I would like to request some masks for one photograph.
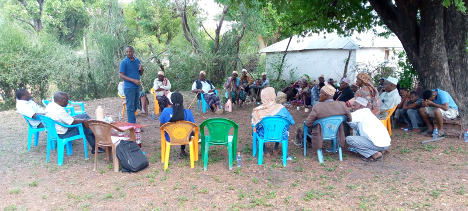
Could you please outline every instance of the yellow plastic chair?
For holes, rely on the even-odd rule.
[[[385,119],[381,119],[381,121],[387,129],[389,133],[390,137],[392,135],[391,128],[391,117],[394,112],[396,109],[398,105],[395,106],[391,109],[384,111],[379,112],[382,113],[388,112],[388,114],[386,118]]]
[[[165,124],[160,127],[161,137],[161,162],[164,162],[164,171],[168,168],[169,157],[170,151],[170,145],[189,145],[190,153],[191,168],[194,168],[194,161],[198,159],[198,147],[199,133],[199,129],[197,125],[191,122],[187,121],[178,121],[176,122],[170,122]],[[169,133],[170,141],[171,142],[167,142],[165,136],[165,132]],[[195,134],[190,140],[190,135],[193,130]]]
[[[124,112],[125,114],[126,106],[126,102],[124,102],[123,105],[122,113],[121,114],[121,118],[123,118]],[[119,97],[125,100],[126,99],[124,95],[123,97],[119,92],[117,92]],[[135,111],[135,117],[137,115],[137,111]]]
[[[154,97],[154,103],[155,107],[154,114],[159,114],[160,110],[159,112],[160,108],[159,110],[159,105],[156,95],[154,88],[151,88],[150,92]]]

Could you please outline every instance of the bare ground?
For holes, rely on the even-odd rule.
[[[64,157],[64,166],[57,166],[56,150],[51,153],[51,161],[46,164],[46,134],[41,132],[39,144],[27,152],[27,126],[25,120],[13,111],[0,112],[1,161],[0,170],[0,208],[7,210],[242,210],[246,209],[259,210],[467,210],[468,145],[459,139],[448,139],[423,145],[421,141],[428,139],[418,134],[408,133],[395,128],[390,153],[380,162],[365,164],[357,154],[343,150],[344,161],[340,162],[337,154],[325,153],[325,165],[319,165],[316,152],[308,148],[308,156],[304,157],[301,149],[293,144],[295,132],[307,115],[303,110],[289,109],[297,124],[290,128],[289,153],[297,158],[288,162],[287,167],[282,167],[281,157],[266,158],[261,166],[257,164],[257,157],[252,157],[250,118],[253,105],[222,116],[233,120],[239,124],[238,150],[242,153],[242,168],[228,171],[227,149],[223,147],[210,147],[208,171],[204,171],[201,159],[196,164],[194,169],[190,169],[189,158],[178,159],[179,148],[174,147],[171,152],[169,170],[165,172],[160,161],[160,142],[159,121],[141,115],[137,116],[137,123],[150,125],[142,134],[144,150],[150,161],[150,167],[138,173],[114,173],[110,162],[104,161],[105,154],[99,154],[98,171],[93,171],[94,156],[88,151],[89,160],[85,160],[81,140],[74,141],[73,155]],[[103,106],[106,113],[116,116],[122,108],[121,99],[115,97],[84,102],[89,115],[94,118],[94,109],[99,105]],[[211,112],[196,114],[196,101],[192,107],[197,124],[216,116]],[[193,96],[185,92],[185,106],[189,105]],[[150,104],[152,112],[155,105]]]

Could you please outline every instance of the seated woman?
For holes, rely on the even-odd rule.
[[[191,111],[187,109],[184,109],[183,102],[183,97],[180,93],[176,92],[175,92],[171,94],[171,95],[172,108],[170,107],[165,108],[162,112],[159,119],[160,123],[160,125],[162,125],[169,122],[176,122],[182,120],[189,121],[193,123],[195,123],[195,121],[193,115]],[[185,151],[186,146],[181,144],[181,148],[180,157],[184,157],[188,155]],[[166,141],[170,142],[170,138],[166,131],[165,135]]]
[[[161,111],[168,106],[169,100],[167,96],[170,91],[171,87],[171,84],[169,80],[164,76],[166,74],[162,71],[158,71],[158,77],[154,80],[154,84],[153,88],[155,92],[156,96],[156,98],[158,101],[159,106],[159,110]]]
[[[139,95],[139,99],[137,107],[137,108],[142,111],[140,112],[145,115],[148,110],[149,101],[146,95],[145,91],[140,91]],[[123,81],[118,84],[118,91],[121,96],[125,97],[124,90],[124,83]]]
[[[275,100],[276,96],[275,91],[273,87],[268,87],[261,90],[261,95],[262,105],[259,106],[253,109],[252,118],[252,124],[255,125],[256,131],[260,138],[263,138],[264,134],[264,130],[263,125],[259,124],[264,117],[272,116],[277,117],[281,117],[286,119],[290,121],[292,126],[295,123],[292,116],[284,106],[280,104],[277,104]],[[288,135],[289,125],[284,128],[283,133],[283,139],[287,139]],[[278,149],[279,143],[276,141],[273,152],[273,155],[278,155],[279,150]],[[264,155],[267,157],[270,157],[268,149],[264,146]]]

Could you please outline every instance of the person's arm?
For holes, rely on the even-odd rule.
[[[139,73],[141,77],[142,75],[144,70],[140,62],[139,67]]]
[[[313,124],[316,119],[317,121],[317,112],[315,110],[316,107],[314,107],[316,106],[312,107],[312,111],[311,112],[308,116],[305,121],[305,125],[308,127],[309,127]]]
[[[253,84],[254,83],[254,79],[250,76],[247,76],[248,82],[248,84],[249,86]]]
[[[420,107],[420,105],[416,103],[410,103],[412,104],[405,103],[403,106],[403,110],[414,109]]]
[[[195,81],[192,86],[192,92],[195,93],[203,93],[205,92],[201,89],[196,89],[196,81]]]
[[[439,108],[445,111],[447,111],[449,108],[449,103],[447,102],[443,104],[439,104],[435,103],[432,101],[426,101],[428,100],[425,101],[427,106],[429,106]]]
[[[407,110],[404,108],[407,103],[408,99],[407,97],[403,97],[403,99],[399,105],[398,105],[397,109],[404,109]]]
[[[120,77],[121,79],[135,83],[137,86],[141,85],[141,82],[139,80],[131,78],[127,76],[126,76],[124,72],[120,72]]]

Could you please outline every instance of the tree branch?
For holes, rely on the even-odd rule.
[[[215,31],[216,35],[215,38],[215,47],[216,51],[214,52],[218,52],[219,48],[220,33],[224,19],[229,9],[230,5],[225,5],[223,9],[222,15],[218,25]]]
[[[214,41],[213,37],[209,34],[203,25],[203,23],[200,23],[201,26],[207,35]]]
[[[33,24],[20,18],[13,14],[12,17],[13,15],[13,19],[14,18],[29,25],[35,30],[36,30],[36,29]]]

